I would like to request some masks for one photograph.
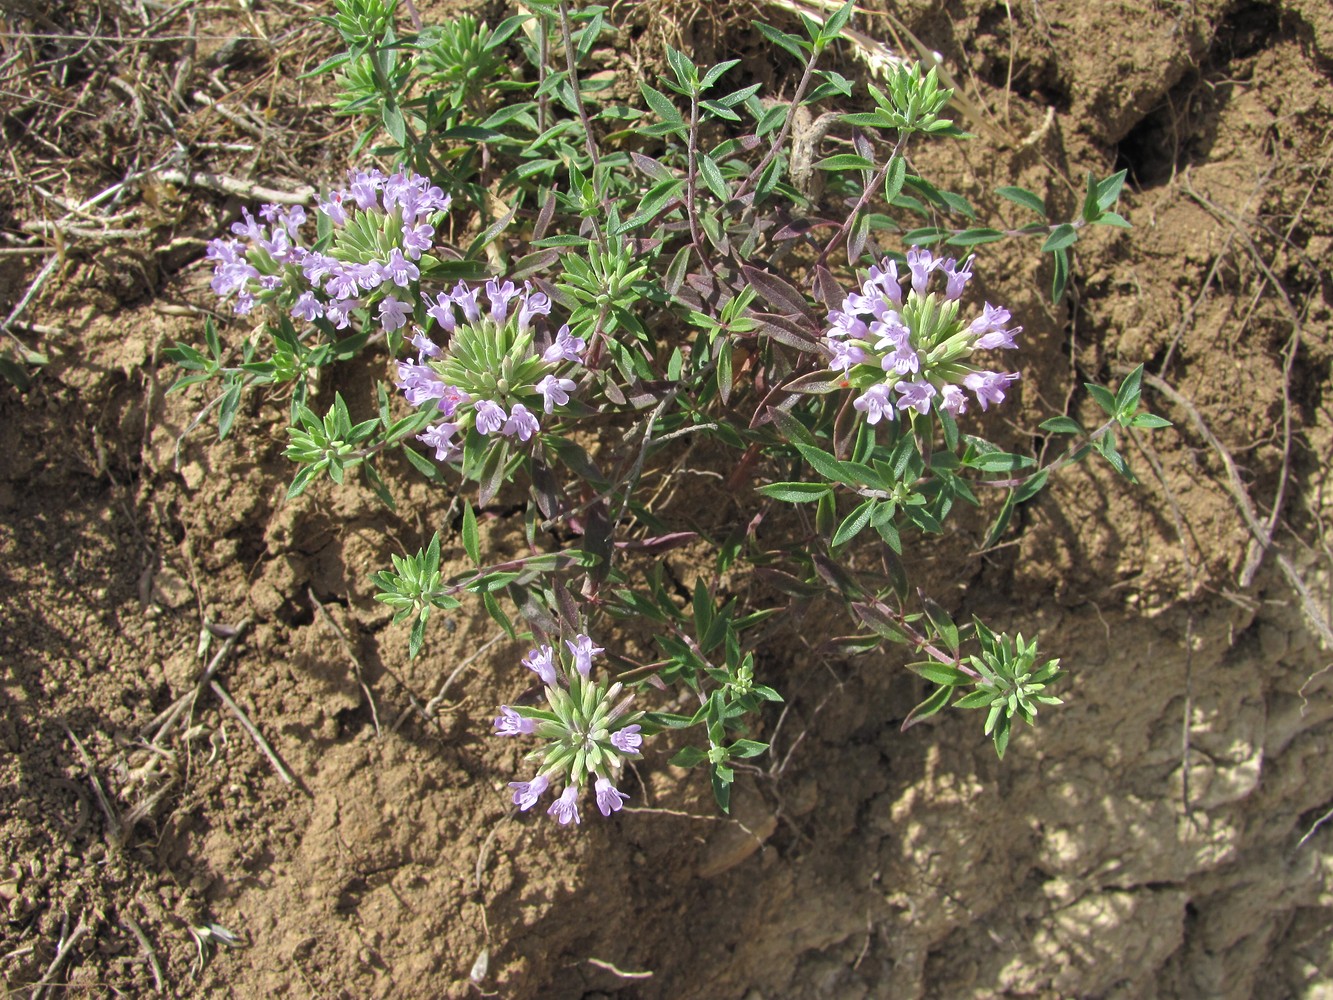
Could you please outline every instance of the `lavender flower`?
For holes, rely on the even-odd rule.
[[[549,297],[543,292],[531,292],[531,283],[525,282],[525,295],[524,300],[520,307],[517,324],[519,332],[526,332],[530,327],[534,316],[540,315],[545,316],[550,314],[551,304]]]
[[[378,313],[383,328],[387,331],[394,331],[405,326],[412,311],[408,305],[399,301],[391,295],[380,301]]]
[[[421,356],[435,358],[440,357],[442,353],[440,347],[426,337],[423,331],[417,329],[410,341],[417,350]]]
[[[457,322],[453,310],[453,301],[451,296],[446,294],[439,294],[427,310],[427,315],[433,319],[447,332],[453,332],[457,326]],[[426,297],[423,301],[430,302],[430,298]]]
[[[401,360],[397,365],[399,377],[395,384],[403,392],[411,406],[418,406],[431,400],[439,399],[445,394],[447,387],[439,378],[434,370],[424,365]]]
[[[960,388],[953,384],[946,384],[941,391],[941,408],[956,417],[966,412],[967,402],[966,397]]]
[[[975,255],[969,255],[959,267],[954,259],[945,260],[939,267],[947,276],[947,283],[945,297],[950,300],[956,300],[960,298],[967,283],[972,276],[971,265]]]
[[[521,660],[522,665],[535,672],[547,686],[554,686],[557,682],[557,674],[554,662],[554,652],[551,646],[543,644],[537,649],[530,650],[528,656]]]
[[[1019,373],[979,372],[969,373],[964,379],[964,384],[968,389],[972,390],[983,410],[988,409],[989,405],[1002,403],[1006,397],[1006,391],[1009,385],[1018,380]]]
[[[592,640],[586,635],[580,634],[572,641],[566,639],[566,644],[574,658],[576,670],[584,677],[588,677],[591,671],[592,657],[604,652],[604,647],[595,647]]]
[[[831,352],[830,369],[846,372],[855,366],[865,362],[867,358],[866,352],[861,346],[841,340],[833,339],[827,345]]]
[[[485,291],[491,304],[490,317],[501,324],[507,318],[510,302],[519,294],[512,281],[505,281],[502,286],[496,279],[492,278],[485,284]]]
[[[566,405],[569,400],[569,392],[576,388],[576,384],[573,380],[565,378],[559,378],[552,374],[547,374],[534,387],[543,398],[544,413],[551,414],[555,405]]]
[[[515,403],[501,430],[505,436],[517,436],[519,440],[525,442],[531,439],[540,429],[538,421],[523,403]]]
[[[313,291],[306,291],[300,295],[291,310],[291,315],[307,322],[312,322],[324,316],[324,307],[315,299]]]
[[[528,735],[534,733],[537,727],[537,721],[523,716],[509,706],[500,705],[501,715],[494,720],[494,725],[497,735],[506,736]]]
[[[572,822],[577,825],[581,822],[577,806],[578,790],[575,786],[567,786],[556,801],[548,808],[548,814],[555,818],[560,825],[567,825]]]
[[[879,383],[866,390],[864,394],[853,402],[854,408],[866,414],[867,423],[873,426],[883,419],[893,420],[894,412],[889,386],[883,383]]]
[[[903,301],[901,284],[896,260],[886,258],[880,267],[872,266],[869,270],[870,279],[876,283],[890,302],[896,307],[901,307]]]
[[[628,796],[617,790],[609,779],[600,776],[595,783],[595,798],[598,807],[604,817],[609,817],[611,813],[620,810]]]
[[[405,259],[401,250],[395,247],[391,250],[388,258],[384,265],[388,278],[396,285],[405,289],[421,275],[417,265]]]
[[[407,257],[413,260],[419,260],[422,253],[431,249],[434,238],[434,228],[426,223],[420,223],[410,226],[405,226],[403,236],[404,251]]]
[[[637,755],[642,744],[641,726],[637,724],[631,724],[612,734],[610,738],[611,744],[622,753],[628,755]]]
[[[477,302],[480,289],[476,288],[469,288],[461,280],[455,287],[451,295],[453,301],[462,311],[467,322],[474,323],[481,318],[481,312]]]
[[[447,417],[453,416],[456,412],[458,407],[470,401],[469,395],[456,387],[446,385],[437,405],[440,412]]]
[[[941,261],[935,259],[929,250],[917,248],[908,251],[906,255],[907,264],[912,276],[912,290],[919,296],[925,294],[926,288],[930,273],[941,265]]]
[[[894,385],[894,390],[902,394],[897,401],[897,407],[904,410],[910,408],[914,408],[920,413],[924,414],[929,412],[931,399],[936,396],[937,391],[933,385],[926,381],[910,382],[906,383],[900,381]]]
[[[548,363],[556,363],[560,361],[567,361],[577,363],[582,363],[581,353],[585,348],[585,342],[583,338],[575,337],[571,334],[569,326],[565,324],[557,332],[555,340],[545,351],[541,357]]]
[[[544,775],[539,774],[531,782],[509,782],[509,787],[515,789],[512,798],[513,803],[518,806],[521,811],[526,811],[534,806],[549,786],[549,779]]]
[[[490,400],[482,399],[475,404],[475,425],[478,432],[484,435],[489,435],[501,430],[506,422],[507,416],[503,408]]]
[[[450,422],[428,426],[426,430],[417,436],[418,440],[435,449],[435,460],[439,462],[446,462],[458,460],[462,457],[462,450],[454,439],[459,426]]]

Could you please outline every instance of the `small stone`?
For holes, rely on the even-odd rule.
[[[192,461],[182,467],[180,473],[186,487],[193,492],[198,490],[205,478],[205,471],[197,461]]]

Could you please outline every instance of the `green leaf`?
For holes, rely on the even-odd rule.
[[[982,688],[972,692],[961,698],[955,704],[955,708],[972,710],[989,707],[995,698],[995,692],[988,688]]]
[[[854,0],[849,0],[830,16],[829,16],[819,34],[819,42],[824,45],[834,40],[839,36],[848,23],[854,9]]]
[[[1104,212],[1118,200],[1127,175],[1127,170],[1122,170],[1096,184],[1096,201],[1099,209]]]
[[[664,94],[645,83],[640,82],[640,89],[647,103],[654,113],[666,124],[684,131],[685,127],[684,119],[669,98]]]
[[[971,679],[965,674],[958,667],[932,660],[918,663],[908,664],[908,669],[931,682],[949,687],[954,687],[968,683]]]
[[[387,133],[401,146],[406,146],[407,142],[406,125],[402,110],[395,104],[386,102],[382,110],[382,120]]]
[[[863,485],[864,479],[853,471],[855,467],[848,463],[841,462],[822,450],[805,444],[797,443],[796,447],[806,461],[818,472],[831,481],[855,485]]]
[[[1046,211],[1044,200],[1036,194],[1021,187],[1009,186],[1004,186],[996,189],[996,194],[1015,203],[1032,210],[1042,217],[1046,217]]]
[[[731,784],[734,779],[734,773],[731,769],[718,765],[710,768],[710,776],[716,800],[720,809],[725,813],[729,813]]]
[[[823,170],[873,170],[875,165],[871,160],[855,154],[845,153],[831,156],[817,162],[814,167]]]
[[[1034,496],[1043,489],[1049,477],[1050,469],[1042,469],[1030,477],[1014,490],[1014,500],[1015,504],[1023,502]]]
[[[1114,405],[1114,415],[1123,425],[1132,417],[1139,404],[1144,366],[1140,364],[1124,378],[1116,394]]]
[[[922,593],[921,598],[923,607],[933,628],[952,653],[957,654],[960,643],[958,628],[946,611],[937,603]]]
[[[462,542],[466,553],[475,565],[480,566],[480,562],[478,531],[476,516],[472,505],[464,503],[462,533]]]
[[[937,713],[947,705],[953,692],[952,687],[945,686],[939,688],[921,703],[911,710],[902,725],[902,730],[907,730],[912,726]]]
[[[1073,434],[1077,435],[1086,433],[1085,429],[1073,418],[1066,416],[1056,416],[1043,421],[1038,425],[1041,429],[1053,434]]]
[[[1172,422],[1161,417],[1150,413],[1144,413],[1136,415],[1130,422],[1128,426],[1135,428],[1150,429],[1159,429],[1173,426]]]
[[[949,245],[964,247],[996,242],[1005,239],[1005,233],[991,228],[977,228],[963,231],[953,236],[945,242]]]
[[[705,184],[719,201],[726,202],[730,197],[730,190],[717,164],[708,155],[700,153],[697,161],[700,173]]]
[[[697,746],[686,746],[676,753],[668,762],[673,766],[691,768],[708,759],[708,753]]]
[[[486,592],[481,595],[484,607],[494,622],[500,626],[511,639],[517,639],[516,631],[512,622],[499,605],[498,601],[492,592]]]
[[[1103,225],[1108,225],[1120,228],[1129,229],[1133,228],[1132,224],[1120,214],[1113,212],[1103,212],[1094,222],[1094,224]]]
[[[719,392],[719,396],[724,404],[728,402],[731,393],[733,376],[732,367],[732,347],[730,341],[722,337],[719,342],[715,374]]]
[[[936,227],[922,227],[903,234],[902,239],[904,243],[915,246],[928,245],[939,241],[951,235],[951,231]]]
[[[1062,223],[1054,228],[1042,246],[1042,252],[1054,252],[1071,246],[1078,240],[1078,230],[1072,225],[1068,223]]]
[[[409,638],[409,659],[415,659],[420,652],[424,642],[425,626],[429,612],[429,608],[423,608],[419,614],[412,627]]]
[[[1028,456],[999,452],[991,452],[968,459],[965,464],[982,472],[1015,472],[1035,465],[1035,461]]]
[[[999,512],[982,546],[983,551],[994,546],[1003,534],[1011,518],[1015,505],[1014,492],[1010,491],[1006,496]]]
[[[778,30],[762,22],[755,22],[754,26],[767,40],[785,51],[798,61],[804,62],[806,58],[805,50],[810,48],[809,44],[805,42],[798,37]]]
[[[223,397],[219,408],[218,425],[219,439],[225,439],[231,430],[240,404],[242,385],[238,378],[229,387]]]
[[[833,492],[830,486],[821,483],[781,482],[758,487],[757,492],[762,495],[787,502],[799,503],[816,501]]]
[[[1069,274],[1068,250],[1060,249],[1054,252],[1054,265],[1052,283],[1052,301],[1057,304],[1062,298],[1067,286]]]
[[[835,548],[854,538],[868,523],[876,502],[874,499],[868,499],[851,512],[836,531],[830,545]]]
[[[886,202],[891,203],[898,197],[902,190],[906,176],[906,162],[904,156],[899,155],[892,157],[885,175],[884,188]]]
[[[752,758],[760,755],[768,750],[770,744],[746,739],[739,739],[728,748],[731,756],[744,759]]]
[[[1094,383],[1085,383],[1085,386],[1099,406],[1103,409],[1108,416],[1114,417],[1117,411],[1116,396],[1111,393],[1109,389]]]

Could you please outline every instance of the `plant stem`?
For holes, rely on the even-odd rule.
[[[794,124],[796,110],[800,105],[809,86],[820,52],[813,50],[806,64],[803,75],[792,98],[784,123],[765,156],[754,170],[746,177],[737,190],[735,197],[739,199],[744,196],[779,152],[789,136]]]
[[[698,93],[692,93],[687,147],[686,206],[692,241],[702,262],[707,265],[707,256],[704,249],[703,236],[698,217],[697,199],[698,177],[697,157],[698,153],[697,141],[699,101]]]

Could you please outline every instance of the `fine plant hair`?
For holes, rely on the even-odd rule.
[[[532,696],[500,708],[493,733],[534,747],[510,794],[521,811],[553,792],[547,811],[561,825],[579,824],[583,786],[603,816],[621,809],[623,771],[665,730],[686,730],[672,763],[706,768],[719,806],[727,811],[737,764],[767,753],[756,724],[781,694],[765,675],[770,645],[816,601],[840,607],[849,632],[833,644],[848,656],[896,645],[928,689],[904,729],[949,707],[979,711],[983,731],[1003,758],[1016,724],[1059,702],[1060,661],[1039,653],[1037,640],[952,616],[912,581],[913,555],[953,529],[955,510],[971,505],[992,513],[983,550],[1008,539],[1014,513],[1064,467],[1095,454],[1133,482],[1119,446],[1128,431],[1168,426],[1140,406],[1141,366],[1112,388],[1085,385],[1103,417],[1091,428],[1063,414],[1041,422],[1046,463],[987,440],[993,410],[1021,391],[1021,317],[969,290],[989,244],[1017,241],[1048,257],[1053,300],[1066,294],[1074,246],[1087,226],[1130,226],[1115,210],[1125,173],[1088,178],[1077,218],[1051,218],[1042,196],[1018,186],[997,189],[1032,220],[1019,228],[985,226],[968,200],[917,173],[912,153],[927,144],[975,141],[949,115],[955,97],[934,66],[883,52],[875,82],[862,88],[830,67],[850,31],[854,5],[756,30],[797,82],[787,99],[741,83],[738,59],[703,67],[668,45],[663,74],[631,83],[587,71],[592,51],[609,31],[606,8],[532,1],[494,27],[464,15],[445,25],[409,25],[392,0],[337,0],[326,22],[345,47],[316,71],[334,77],[337,113],[358,122],[357,167],[310,206],[263,205],[210,245],[215,291],[260,332],[241,341],[206,323],[203,348],[179,343],[171,353],[184,371],[176,386],[209,385],[206,414],[226,438],[247,392],[280,387],[289,400],[290,499],[321,479],[358,475],[389,508],[397,503],[381,468],[409,466],[439,489],[447,529],[388,567],[365,567],[416,655],[430,641],[432,614],[476,602],[512,639],[526,643]],[[484,550],[478,520],[503,492],[522,507],[526,550],[496,562]],[[372,399],[320,393],[322,374],[361,357],[381,373]],[[705,516],[682,500],[703,476],[719,480],[736,516]],[[660,556],[688,545],[697,576],[680,580]],[[442,551],[458,548],[473,568],[446,576]],[[820,158],[823,136],[843,150]]]

